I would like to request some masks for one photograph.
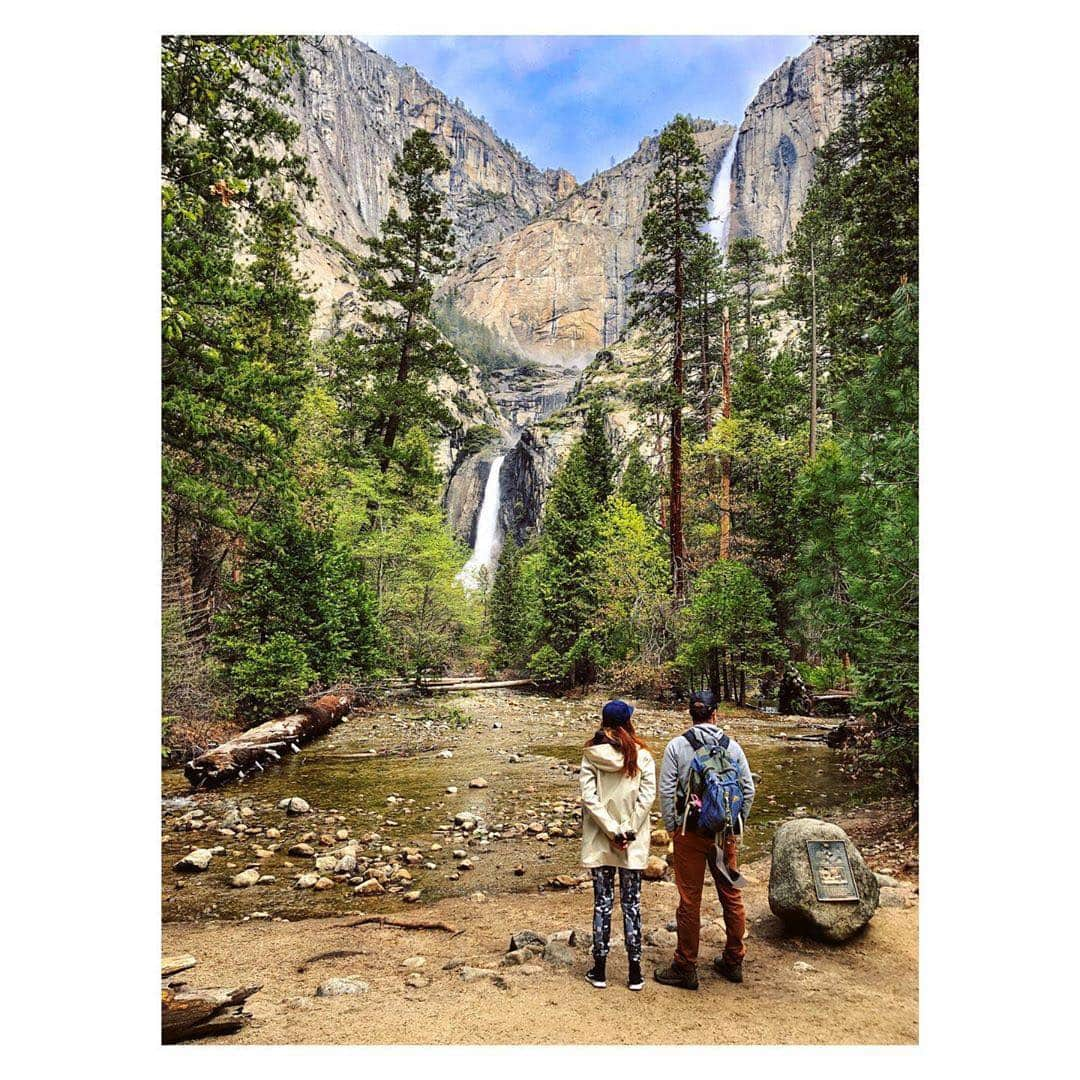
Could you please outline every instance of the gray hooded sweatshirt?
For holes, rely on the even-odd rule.
[[[658,785],[664,826],[672,834],[681,823],[676,811],[676,797],[686,791],[692,761],[695,751],[685,736],[681,734],[668,743],[664,753]],[[739,773],[739,783],[744,799],[742,816],[744,822],[748,819],[755,792],[755,786],[745,754],[737,742],[729,736],[728,752]],[[723,729],[712,723],[694,724],[695,731],[705,744],[718,742],[723,734]]]

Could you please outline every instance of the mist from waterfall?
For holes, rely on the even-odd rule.
[[[710,195],[710,214],[712,218],[708,225],[708,232],[717,241],[722,253],[726,253],[727,237],[731,208],[731,181],[738,135],[737,127],[728,145],[713,183]]]
[[[485,486],[477,523],[475,541],[472,555],[457,577],[466,590],[473,591],[481,587],[483,570],[491,571],[496,540],[501,497],[500,484],[500,474],[505,455],[499,455],[492,460]]]

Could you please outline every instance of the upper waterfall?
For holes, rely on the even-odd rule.
[[[482,571],[490,572],[494,560],[501,495],[500,486],[500,472],[506,455],[499,455],[492,460],[477,521],[475,541],[472,555],[456,579],[468,590],[475,590],[482,585]]]
[[[731,181],[739,130],[736,128],[726,149],[712,186],[710,197],[710,209],[711,219],[708,225],[709,234],[717,241],[722,252],[726,253],[727,235],[732,201],[731,194]]]

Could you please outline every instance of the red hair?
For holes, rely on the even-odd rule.
[[[623,772],[632,779],[639,773],[638,758],[638,748],[649,749],[647,743],[636,735],[631,721],[627,719],[624,724],[617,726],[602,726],[596,733],[588,745],[598,745],[602,743],[608,743],[621,751],[624,759]]]

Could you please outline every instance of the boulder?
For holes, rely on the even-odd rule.
[[[790,929],[828,943],[842,943],[863,929],[872,917],[879,903],[880,884],[842,828],[832,823],[810,818],[799,818],[783,822],[774,834],[768,896],[771,910]],[[860,898],[850,901],[821,901],[817,899],[806,844],[808,840],[843,841]]]
[[[488,781],[482,777],[478,777],[469,781],[469,787],[475,789],[482,789],[489,786]]]
[[[281,800],[278,804],[278,809],[283,809],[290,815],[302,815],[310,812],[310,806],[307,801],[300,797],[292,797]]]
[[[256,869],[246,869],[236,875],[230,880],[233,887],[240,888],[248,887],[257,883],[261,877],[260,872]]]

